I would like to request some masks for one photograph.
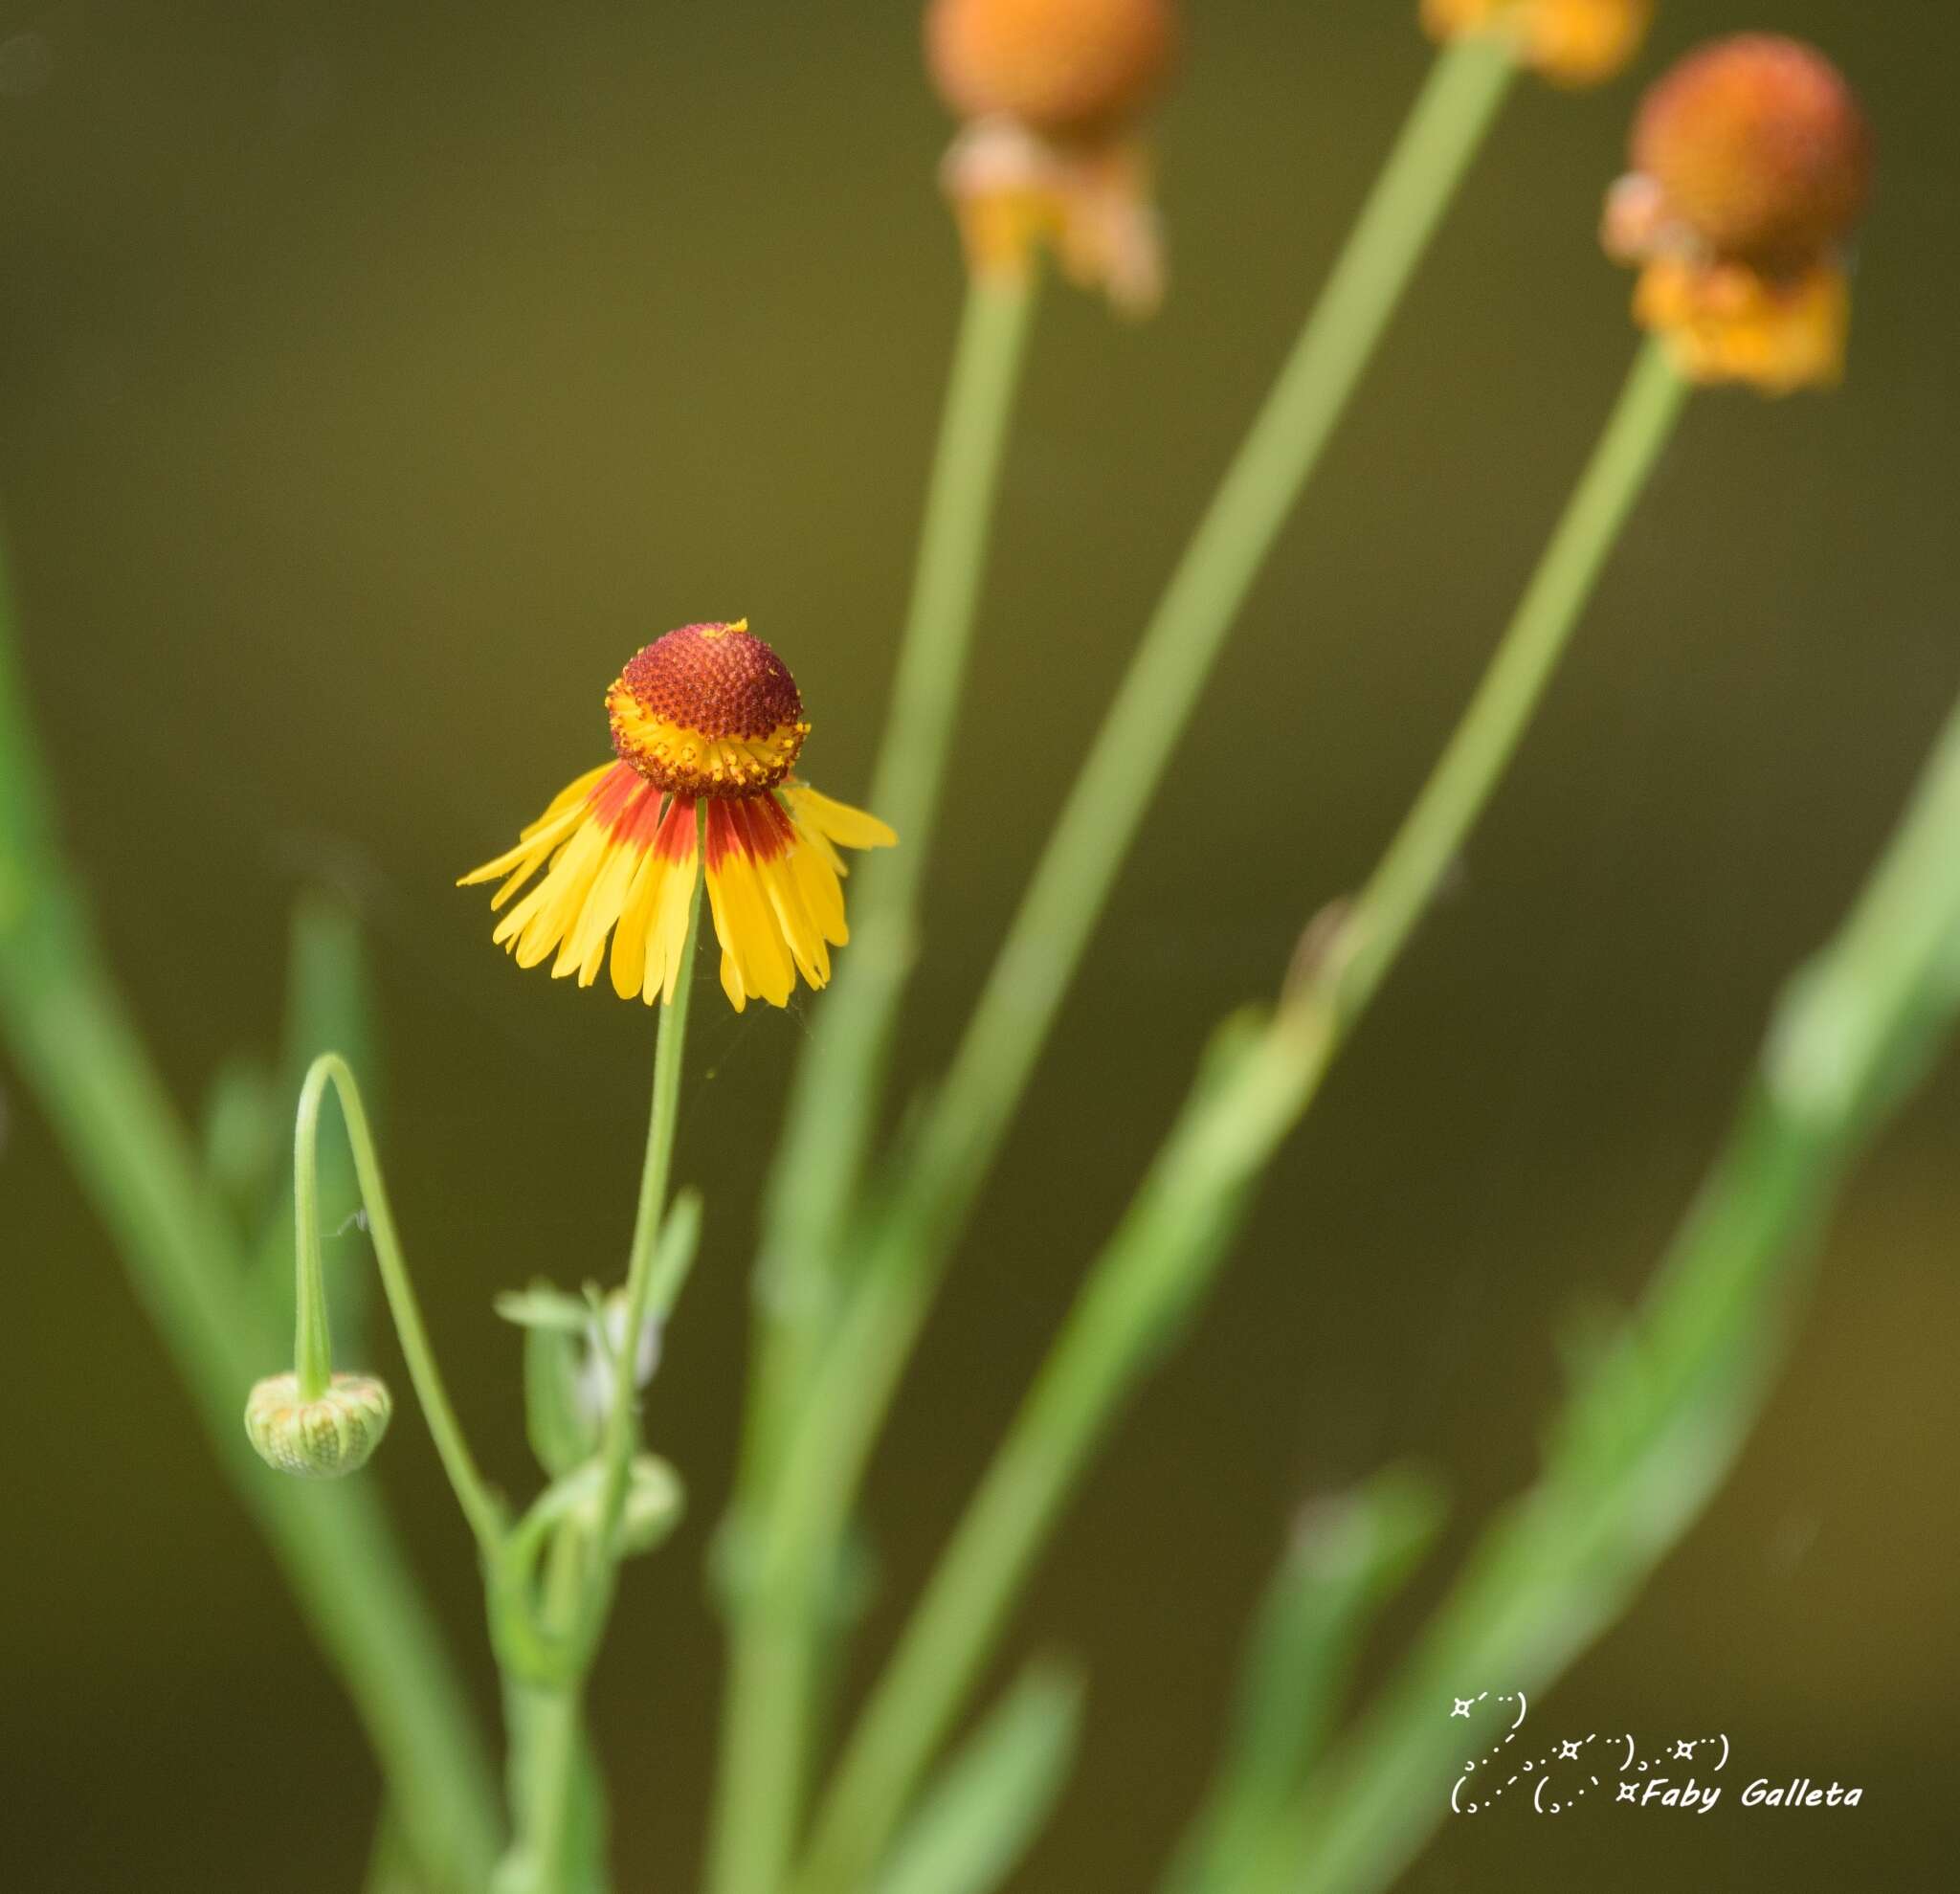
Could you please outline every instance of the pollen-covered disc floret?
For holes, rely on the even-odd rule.
[[[1125,312],[1147,313],[1162,296],[1163,265],[1148,151],[1138,128],[1175,63],[1179,31],[1173,0],[932,0],[925,16],[926,60],[940,94],[964,124],[943,167],[944,183],[958,212],[970,265],[978,276],[1023,276],[1042,248],[1052,248],[1074,281],[1102,290]]]
[[[776,654],[742,622],[682,626],[646,646],[629,661],[606,696],[613,745],[617,756],[662,791],[693,796],[740,797],[772,788],[788,778],[810,728],[793,678]]]
[[[753,996],[786,1005],[799,975],[814,989],[830,978],[829,949],[848,941],[841,880],[848,869],[836,849],[889,846],[897,839],[885,823],[818,793],[791,776],[809,728],[794,680],[775,653],[740,622],[686,625],[645,647],[625,666],[606,696],[616,760],[571,783],[507,852],[462,878],[465,884],[501,879],[491,906],[502,912],[493,937],[527,968],[550,958],[552,973],[590,987],[606,965],[620,996],[671,1000],[678,981],[704,848],[708,902],[722,950],[723,987],[738,1011]]]
[[[1609,194],[1602,236],[1611,255],[1643,266],[1635,310],[1641,324],[1666,337],[1680,368],[1698,381],[1748,381],[1773,392],[1836,380],[1841,371],[1849,307],[1846,251],[1870,191],[1871,142],[1866,121],[1849,86],[1824,56],[1799,42],[1772,34],[1745,33],[1689,55],[1651,89],[1635,122],[1631,169]]]
[[[1617,75],[1637,49],[1652,17],[1652,0],[1423,0],[1422,20],[1434,37],[1444,40],[1469,36],[1494,36],[1512,47],[1517,61],[1562,84],[1592,84]]]

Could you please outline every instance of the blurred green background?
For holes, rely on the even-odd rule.
[[[614,1277],[624,1260],[653,1021],[604,992],[521,976],[491,946],[481,894],[450,886],[605,748],[600,694],[637,643],[686,619],[747,614],[794,667],[813,713],[810,773],[846,797],[864,793],[961,275],[933,181],[947,127],[924,86],[914,7],[56,3],[0,13],[0,471],[31,683],[76,848],[110,943],[179,1098],[191,1109],[225,1055],[277,1042],[287,911],[296,887],[323,879],[357,902],[387,1012],[385,1144],[411,1254],[460,1405],[492,1468],[527,1480],[516,1341],[490,1295],[535,1274]],[[1837,916],[1885,831],[1956,683],[1953,312],[1959,19],[1946,9],[1789,0],[1774,20],[1841,59],[1878,123],[1883,192],[1864,245],[1849,386],[1832,398],[1697,402],[1459,887],[1433,921],[1265,1193],[1263,1209],[1194,1344],[1151,1387],[1047,1565],[1016,1641],[1086,1661],[1093,1681],[1086,1758],[1054,1829],[1016,1883],[1031,1893],[1140,1886],[1184,1818],[1219,1725],[1248,1604],[1303,1498],[1413,1455],[1446,1475],[1456,1532],[1385,1631],[1391,1649],[1473,1521],[1528,1476],[1569,1313],[1629,1298],[1708,1155],[1779,977]],[[1496,635],[1633,350],[1627,281],[1592,239],[1636,82],[1585,96],[1520,89],[1202,706],[909,1384],[871,1491],[884,1578],[866,1651],[894,1622],[1190,1074],[1212,1020],[1272,990],[1304,920],[1354,881],[1385,839]],[[1447,1826],[1406,1886],[1929,1888],[1950,1883],[1959,1764],[1960,1071],[1949,1070],[1868,1165],[1833,1240],[1792,1370],[1730,1487],[1631,1615],[1537,1712],[1537,1727],[1728,1732],[1727,1780],[1836,1776],[1866,1787],[1853,1813]],[[32,1102],[0,1067],[0,1248],[13,1340],[4,1381],[11,1554],[1,1660],[10,1885],[65,1891],[357,1885],[377,1787],[351,1718],[208,1459],[185,1402]],[[1125,328],[1074,295],[1042,309],[902,1078],[940,1061],[1147,606],[1346,227],[1423,70],[1413,3],[1192,7],[1190,67],[1161,127],[1174,291],[1158,320]],[[694,1495],[681,1541],[631,1570],[596,1695],[628,1886],[688,1884],[699,1846],[717,1686],[718,1635],[700,1580],[705,1536],[727,1492],[755,1199],[803,1010],[702,1008],[679,1153],[710,1196],[707,1246],[651,1399],[654,1438]],[[411,1414],[377,1463],[489,1713],[471,1554]],[[1739,18],[1711,0],[1666,0],[1642,72]]]

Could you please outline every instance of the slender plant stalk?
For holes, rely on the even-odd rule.
[[[1787,986],[1728,1138],[1682,1223],[1638,1315],[1583,1373],[1555,1430],[1542,1479],[1486,1528],[1451,1593],[1370,1711],[1272,1836],[1259,1871],[1233,1883],[1233,1894],[1374,1894],[1392,1884],[1448,1806],[1447,1790],[1463,1751],[1442,1705],[1471,1689],[1524,1689],[1536,1696],[1616,1617],[1696,1517],[1732,1466],[1783,1356],[1834,1195],[1852,1165],[1949,1040],[1960,1005],[1960,706],[1953,710],[1907,813],[1833,945]]]
[[[943,1086],[902,1160],[894,1196],[808,1401],[813,1427],[798,1426],[796,1451],[806,1469],[827,1441],[843,1449],[813,1490],[786,1476],[778,1503],[789,1512],[820,1507],[840,1522],[855,1491],[856,1474],[934,1289],[952,1237],[985,1177],[1122,862],[1257,571],[1318,460],[1427,243],[1507,91],[1514,68],[1500,47],[1466,38],[1440,54],[1317,304],[1154,613],[1050,839]],[[843,1408],[829,1404],[848,1385]]]
[[[954,735],[1014,396],[1021,377],[1036,292],[1032,276],[987,274],[971,279],[961,323],[934,460],[894,692],[869,805],[895,827],[901,846],[867,859],[854,886],[853,944],[820,1010],[797,1069],[783,1143],[771,1175],[758,1271],[757,1345],[736,1527],[766,1493],[830,1310],[837,1243],[873,1133],[898,1006],[914,959],[921,890]],[[725,1696],[709,1883],[721,1894],[751,1894],[777,1886],[791,1844],[808,1716],[805,1681],[791,1676],[801,1636],[786,1633],[773,1607],[731,1597],[731,1682]]]
[[[1258,570],[1320,458],[1418,261],[1509,87],[1515,68],[1503,46],[1477,36],[1456,42],[1440,56],[1288,361],[1216,493],[1146,632],[1063,809],[915,1147],[907,1154],[894,1226],[926,1279],[974,1198],[1013,1114],[1117,876]]]
[[[503,1507],[486,1484],[469,1448],[431,1345],[409,1273],[368,1118],[353,1073],[338,1053],[324,1053],[312,1061],[302,1084],[296,1118],[294,1171],[296,1224],[296,1364],[301,1399],[317,1399],[331,1377],[330,1345],[318,1219],[318,1138],[321,1104],[329,1083],[336,1091],[378,1265],[409,1374],[445,1472],[485,1561],[497,1558],[505,1530]]]
[[[1314,1096],[1334,1056],[1414,929],[1509,761],[1680,410],[1685,386],[1652,345],[1644,349],[1493,659],[1440,760],[1344,925],[1339,942],[1241,1056],[1229,1038],[1209,1063],[1123,1225],[1091,1271],[1071,1316],[960,1524],[847,1748],[816,1826],[803,1894],[842,1894],[872,1868],[991,1650],[1006,1615],[1089,1455],[1171,1329],[1209,1282],[1254,1183]],[[853,1478],[877,1420],[872,1399],[837,1423],[855,1426]],[[791,1463],[793,1483],[832,1470]],[[828,1522],[813,1504],[807,1531],[815,1535]],[[819,1399],[812,1425],[830,1415]]]
[[[804,1337],[806,1305],[821,1301],[821,1284],[803,1280],[832,1256],[872,1137],[898,1003],[916,956],[921,891],[951,754],[1014,397],[1020,382],[1035,297],[1032,276],[985,274],[972,278],[963,313],[933,466],[894,688],[869,804],[899,835],[901,847],[868,857],[853,880],[853,944],[819,1009],[797,1075],[770,1190],[765,1250],[767,1308],[790,1338]]]
[[[526,1686],[521,1722],[520,1834],[498,1894],[578,1894],[584,1876],[573,1812],[585,1758],[583,1710],[586,1684],[610,1609],[620,1553],[619,1534],[639,1432],[634,1364],[639,1335],[654,1305],[657,1276],[665,1275],[662,1295],[677,1294],[686,1259],[659,1268],[661,1230],[669,1199],[685,1044],[695,978],[705,867],[704,856],[695,885],[673,1000],[662,1009],[657,1042],[648,1130],[627,1270],[625,1320],[612,1374],[613,1399],[601,1446],[602,1480],[596,1520],[590,1527],[569,1517],[553,1527],[542,1600],[543,1629],[571,1651],[566,1675],[548,1683]],[[698,851],[704,842],[704,810],[699,816]]]
[[[678,1125],[680,1082],[695,971],[705,873],[705,807],[698,811],[697,851],[702,863],[696,880],[673,998],[664,1008],[657,1036],[648,1132],[628,1262],[625,1323],[614,1373],[615,1399],[608,1417],[603,1452],[606,1473],[597,1527],[598,1556],[602,1563],[612,1563],[617,1529],[627,1492],[632,1457],[638,1435],[634,1366],[638,1338],[648,1315],[662,1220],[666,1213]]]
[[[796,1425],[773,1430],[787,1444],[783,1470],[770,1469],[761,1549],[753,1553],[755,1598],[739,1614],[724,1745],[716,1894],[767,1894],[778,1882],[799,1817],[818,1615],[809,1594],[826,1584],[864,1457],[934,1288],[953,1234],[984,1179],[1130,842],[1258,568],[1326,443],[1427,243],[1507,91],[1514,68],[1499,46],[1470,38],[1441,54],[1279,380],[1207,512],[1148,628],[1053,835],[922,1134],[906,1153],[896,1203],[880,1244],[815,1371],[789,1389]],[[840,1383],[850,1383],[845,1408],[834,1418],[825,1409]]]
[[[581,1771],[585,1766],[585,1673],[552,1685],[517,1683],[519,1710],[512,1731],[521,1758],[514,1796],[520,1835],[494,1894],[580,1894],[592,1878],[593,1864],[583,1858],[574,1814]],[[577,1521],[565,1521],[554,1529],[545,1573],[542,1617],[547,1631],[562,1637],[575,1637],[591,1580],[592,1541]]]
[[[1402,947],[1466,836],[1465,812],[1479,810],[1505,768],[1615,541],[1671,434],[1690,386],[1671,367],[1664,343],[1651,338],[1637,354],[1621,396],[1497,654],[1429,780],[1369,884],[1349,935],[1351,946],[1336,966],[1340,1006],[1348,1014],[1364,1007]]]
[[[501,1824],[493,1772],[475,1716],[371,1487],[359,1483],[324,1488],[279,1479],[248,1451],[239,1418],[243,1393],[278,1356],[280,1343],[249,1287],[247,1261],[199,1173],[179,1123],[104,965],[54,833],[51,798],[35,754],[13,666],[11,595],[0,571],[0,1018],[24,1076],[33,1087],[189,1390],[223,1470],[265,1536],[320,1644],[343,1679],[382,1768],[390,1805],[428,1887],[478,1894],[496,1856]]]

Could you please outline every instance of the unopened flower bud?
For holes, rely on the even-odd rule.
[[[384,1383],[372,1376],[335,1372],[326,1391],[317,1400],[301,1400],[297,1376],[290,1372],[262,1379],[252,1391],[245,1411],[245,1427],[254,1448],[268,1464],[283,1472],[310,1478],[337,1478],[355,1471],[368,1459],[388,1428],[392,1403]]]
[[[681,1479],[672,1464],[657,1456],[643,1453],[634,1458],[620,1525],[621,1550],[627,1555],[641,1555],[654,1549],[677,1528],[684,1513],[685,1494]]]

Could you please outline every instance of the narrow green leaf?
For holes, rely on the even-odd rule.
[[[1303,1512],[1258,1610],[1241,1669],[1236,1712],[1219,1771],[1165,1884],[1171,1894],[1203,1894],[1232,1886],[1258,1858],[1274,1823],[1302,1788],[1332,1727],[1369,1625],[1433,1540],[1442,1515],[1441,1500],[1432,1483],[1409,1471],[1392,1469],[1350,1494],[1320,1502]]]
[[[1025,1674],[925,1789],[917,1811],[896,1839],[889,1863],[877,1883],[877,1894],[987,1894],[1003,1883],[1038,1833],[1065,1781],[1079,1735],[1081,1689],[1074,1675],[1037,1665]]]

